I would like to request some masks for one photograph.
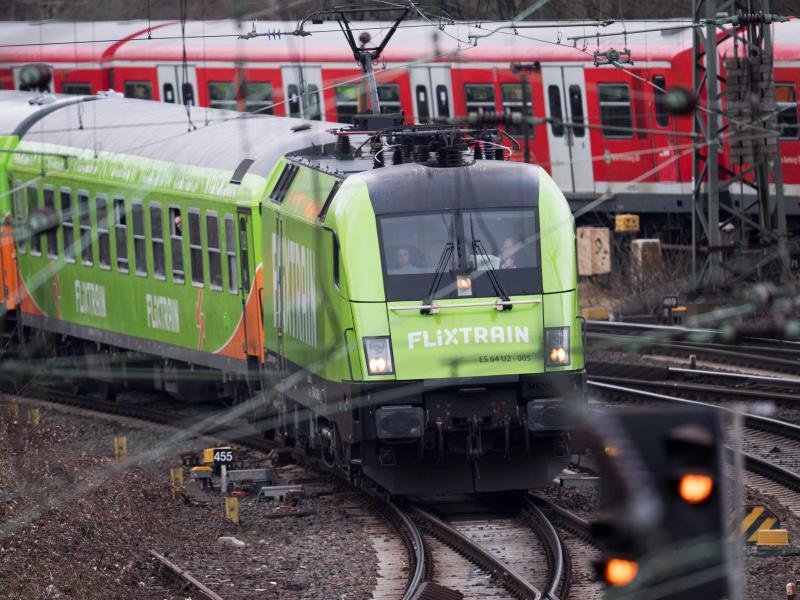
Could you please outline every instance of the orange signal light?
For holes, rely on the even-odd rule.
[[[632,582],[636,577],[638,573],[638,565],[636,562],[618,558],[612,558],[606,562],[604,573],[604,577],[607,583],[615,587],[621,587],[626,586]]]
[[[704,502],[710,497],[714,487],[714,481],[711,476],[702,474],[685,474],[681,476],[678,486],[678,491],[681,498],[689,504],[698,504]]]

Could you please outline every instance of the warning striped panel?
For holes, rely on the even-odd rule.
[[[766,507],[762,505],[747,505],[745,509],[744,517],[737,528],[734,522],[735,514],[730,514],[728,520],[729,539],[733,539],[734,535],[738,532],[742,539],[749,543],[754,543],[757,541],[758,531],[768,529],[779,528],[780,524],[779,520],[775,514]]]

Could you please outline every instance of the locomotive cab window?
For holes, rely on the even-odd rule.
[[[798,139],[798,135],[800,131],[798,127],[798,106],[796,88],[794,84],[788,83],[775,83],[775,96],[777,107],[777,120],[780,131],[780,137],[783,139]]]
[[[623,129],[632,127],[631,107],[629,86],[625,84],[599,84],[598,89],[600,113],[603,136],[607,138],[632,138],[632,133]]]
[[[477,297],[495,297],[499,295],[492,280],[492,275],[509,295],[541,293],[541,279],[539,255],[539,240],[535,208],[496,208],[380,216],[379,223],[384,280],[388,300],[421,300],[426,296],[437,275],[441,274],[441,280],[433,298],[454,298],[467,295]],[[461,282],[468,280],[471,284],[468,292],[461,286]]]

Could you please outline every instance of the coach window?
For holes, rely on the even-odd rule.
[[[189,106],[195,106],[194,94],[194,90],[192,84],[187,82],[182,84],[181,88],[182,92],[182,100],[184,105]]]
[[[46,231],[47,255],[49,258],[54,259],[58,257],[57,234],[57,230],[55,225],[50,225]],[[50,186],[43,187],[43,207],[48,218],[51,219],[55,217],[55,196],[54,189]]]
[[[183,254],[183,242],[182,229],[183,225],[180,208],[176,207],[169,207],[169,221],[171,246],[172,272],[173,281],[177,283],[184,283],[185,277]]]
[[[127,218],[125,208],[125,200],[122,198],[114,198],[113,202],[114,210],[115,243],[117,258],[117,271],[124,273],[129,273],[128,246],[128,235]]]
[[[38,207],[38,188],[34,185],[30,185],[26,188],[27,206],[27,214],[29,222],[32,214],[35,214],[35,212]],[[41,254],[41,236],[34,233],[28,224],[28,236],[30,239],[30,247],[31,255],[40,256]]]
[[[599,84],[598,89],[601,123],[603,136],[607,138],[632,138],[632,133],[624,129],[630,129],[632,125],[631,108],[629,88],[628,84]]]
[[[176,103],[175,90],[173,84],[169,83],[164,83],[162,87],[162,91],[161,100],[166,103]]]
[[[83,265],[90,266],[93,264],[93,245],[91,225],[91,215],[89,205],[89,193],[78,191],[78,197],[79,220],[80,230],[80,242],[82,261]]]
[[[66,262],[75,262],[74,220],[72,202],[72,191],[67,188],[62,188],[60,193],[61,205],[61,211],[62,233],[64,248],[64,254]]]
[[[156,203],[150,203],[149,207],[150,215],[150,222],[151,240],[153,257],[154,275],[157,279],[166,279],[165,254],[163,232],[162,213],[160,204]]]
[[[232,215],[226,215],[224,220],[225,232],[225,239],[227,260],[228,276],[228,290],[235,295],[238,291],[238,283],[236,253],[235,224],[234,219]]]
[[[222,267],[218,218],[216,213],[206,212],[206,223],[207,245],[209,261],[210,279],[211,288],[215,290],[222,290]]]
[[[563,137],[564,133],[563,116],[561,101],[560,87],[551,84],[548,88],[548,101],[550,110],[551,128],[554,137]]]
[[[495,99],[494,86],[490,84],[464,84],[464,91],[466,102],[466,110],[467,114],[477,113],[482,110],[484,112],[490,111],[495,112]]]
[[[111,264],[110,249],[109,223],[107,205],[107,198],[103,195],[97,195],[95,199],[96,205],[97,234],[98,246],[98,256],[100,268],[110,269]]]
[[[239,87],[233,82],[209,82],[208,87],[210,103],[210,107],[214,108],[232,110],[243,110],[247,112],[257,112],[261,114],[272,114],[273,110],[272,97],[272,84],[262,82],[245,82]]]
[[[568,90],[570,113],[573,126],[572,130],[575,137],[584,137],[585,134],[583,105],[582,92],[580,86],[576,85],[570,85]]]
[[[438,117],[449,117],[450,113],[449,100],[447,87],[444,85],[437,85],[435,90],[437,103]]]
[[[401,112],[400,92],[400,88],[399,84],[379,84],[377,88],[380,105],[381,113],[396,113]]]
[[[136,81],[126,81],[124,84],[124,96],[128,98],[148,100],[152,100],[153,95],[152,92],[152,85],[150,82]]]
[[[532,102],[529,85],[527,92],[527,102],[524,102],[525,96],[522,84],[503,84],[501,87],[501,94],[503,110],[512,114],[519,114],[523,116],[524,103],[528,105],[525,111],[531,115],[533,111]],[[513,124],[506,126],[506,131],[512,135],[519,135],[523,134],[523,128],[521,124]],[[533,137],[534,131],[531,127],[529,136]]]
[[[427,88],[423,85],[418,85],[415,89],[415,95],[416,99],[418,116],[421,123],[426,122],[430,117],[430,109]]]
[[[79,95],[91,95],[92,93],[91,85],[83,83],[62,83],[62,93],[66,94]]]
[[[664,127],[668,125],[669,117],[666,107],[665,101],[666,91],[666,83],[665,76],[661,75],[653,75],[652,80],[655,102],[655,112],[657,125]]]
[[[287,88],[289,115],[287,116],[299,118],[302,116],[301,111],[301,102],[300,102],[298,86],[295,84],[290,84]]]
[[[786,139],[798,139],[798,109],[796,89],[795,85],[790,83],[775,83],[775,96],[777,107],[777,119],[780,132],[780,137]]]
[[[198,209],[189,209],[188,214],[189,240],[191,277],[193,284],[202,287],[204,284],[204,279],[202,249],[200,217]]]
[[[137,274],[143,276],[147,274],[145,236],[144,213],[143,206],[141,201],[133,201],[132,206],[133,232],[134,248],[134,267]]]
[[[346,85],[339,85],[335,87],[336,122],[352,124],[354,115],[358,112],[359,86],[352,84]]]
[[[307,109],[308,114],[307,118],[311,120],[322,120],[322,114],[319,90],[318,86],[314,84],[308,84],[306,93]]]

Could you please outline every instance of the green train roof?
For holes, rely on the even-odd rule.
[[[33,106],[29,102],[35,94],[5,91],[0,93],[0,132],[9,134],[19,131],[25,141],[52,143],[61,146],[131,155],[181,164],[234,171],[244,158],[255,160],[248,173],[267,176],[283,154],[332,142],[334,138],[326,131],[340,126],[332,123],[194,107],[190,108],[191,126],[185,106],[107,96],[54,96],[53,102]]]

